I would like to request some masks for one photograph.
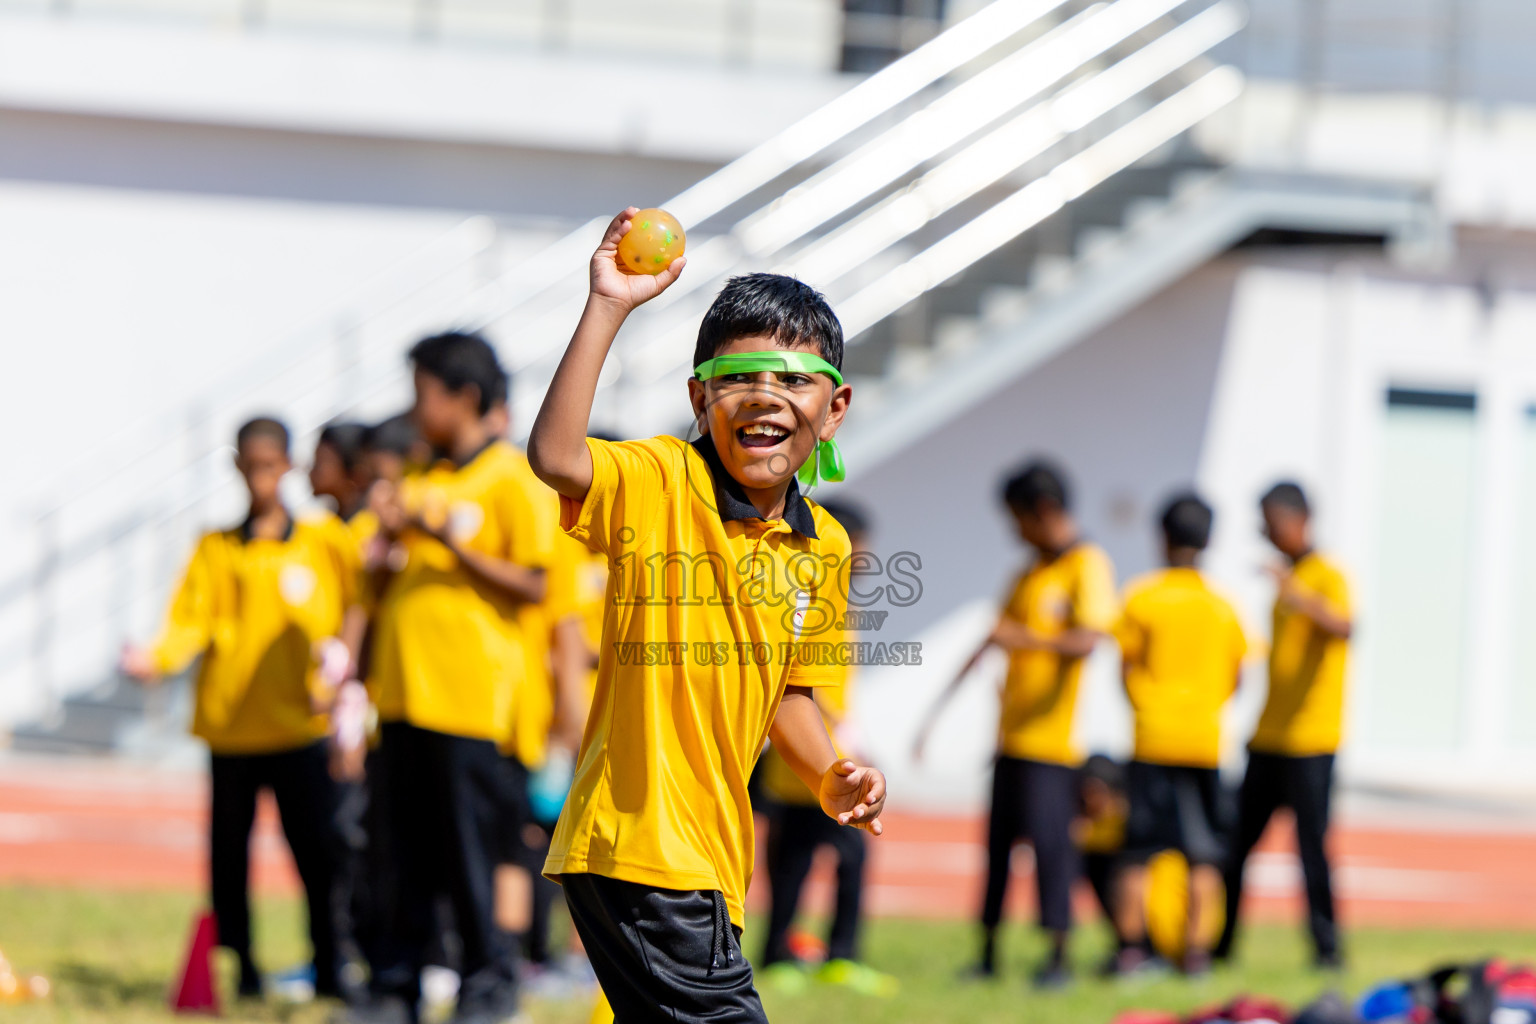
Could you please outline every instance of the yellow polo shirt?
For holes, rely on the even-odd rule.
[[[545,874],[590,872],[655,887],[723,892],[733,922],[740,924],[754,856],[753,820],[746,784],[787,685],[820,686],[839,679],[846,600],[837,571],[852,551],[843,528],[791,484],[784,519],[762,520],[723,468],[708,436],[693,446],[673,436],[617,443],[588,439],[594,478],[583,502],[562,499],[562,524],[572,536],[607,556],[610,566],[597,682],[572,788],[554,835]]]
[[[1077,695],[1085,658],[1065,658],[1046,651],[1017,650],[1009,652],[1008,670],[1002,693],[999,752],[1006,756],[1074,766],[1081,760],[1072,738]],[[1001,614],[1050,639],[1074,628],[1108,632],[1114,623],[1117,609],[1112,563],[1101,547],[1080,541],[1052,560],[1038,559],[1019,576]]]
[[[1273,611],[1268,698],[1250,746],[1254,751],[1292,756],[1310,756],[1336,752],[1341,740],[1348,639],[1326,635],[1300,611],[1281,607],[1277,601]],[[1297,588],[1323,599],[1330,611],[1346,619],[1353,615],[1348,583],[1342,571],[1329,560],[1314,552],[1303,557],[1292,569]]]
[[[251,538],[247,525],[203,536],[175,590],[163,629],[150,649],[161,672],[178,673],[203,654],[195,685],[193,734],[206,741],[212,753],[234,755],[278,752],[307,745],[326,736],[327,718],[314,713],[310,696],[318,690],[312,649],[315,642],[338,634],[346,608],[357,600],[359,559],[356,547],[342,522],[330,513],[317,513],[292,521],[284,539]]]
[[[520,620],[522,605],[471,576],[448,547],[420,530],[408,529],[398,539],[404,558],[385,586],[376,616],[369,684],[382,722],[401,721],[446,734],[504,742],[512,738],[517,691],[528,676],[528,656]],[[532,568],[547,566],[552,542],[548,516],[536,512],[551,492],[534,490],[521,455],[507,442],[496,440],[460,467],[445,459],[401,481],[401,496],[407,510],[435,529],[446,529],[459,545],[492,557]]]
[[[371,509],[364,507],[355,512],[345,523],[359,550],[364,552],[379,530],[379,522],[377,516]]]
[[[1215,768],[1220,760],[1220,710],[1235,690],[1241,664],[1248,646],[1237,611],[1229,601],[1212,590],[1198,571],[1191,568],[1170,568],[1142,577],[1127,587],[1124,609],[1114,632],[1121,647],[1127,693],[1134,713],[1134,759],[1145,762]]]

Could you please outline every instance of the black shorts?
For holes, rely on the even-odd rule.
[[[518,758],[504,754],[500,759],[500,772],[496,782],[496,802],[498,809],[498,839],[496,847],[497,862],[503,864],[519,864],[527,860],[527,849],[523,831],[532,819],[531,808],[528,795],[529,771]]]
[[[724,897],[719,891],[681,891],[648,886],[593,874],[562,874],[567,907],[602,989],[614,1012],[615,1024],[651,1024],[658,1021],[693,1024],[768,1024],[753,982],[752,971],[740,947],[740,931],[730,921]]]
[[[1128,766],[1126,779],[1129,807],[1123,856],[1128,863],[1143,863],[1155,853],[1171,849],[1181,852],[1191,864],[1220,865],[1225,861],[1225,836],[1222,794],[1218,769],[1157,764],[1133,760]]]

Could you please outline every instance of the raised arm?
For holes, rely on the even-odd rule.
[[[149,646],[124,645],[119,668],[129,677],[147,685],[157,684],[164,675],[179,673],[208,647],[212,640],[213,622],[214,583],[210,552],[212,541],[206,537],[197,547],[175,591],[160,633]]]
[[[630,218],[639,210],[631,206],[613,219],[590,263],[590,295],[567,349],[557,369],[531,431],[527,454],[534,472],[559,494],[578,500],[584,499],[592,481],[592,465],[586,442],[592,404],[602,366],[622,324],[632,310],[665,290],[680,274],[687,260],[679,256],[666,270],[654,276],[631,274],[617,258],[618,243],[630,229]]]

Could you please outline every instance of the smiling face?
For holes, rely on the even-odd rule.
[[[701,432],[711,435],[726,470],[755,498],[783,487],[811,455],[817,442],[832,439],[845,416],[851,396],[851,386],[837,385],[824,373],[768,372],[728,375],[704,381],[689,380],[690,397]],[[778,345],[770,336],[754,335],[734,339],[715,352],[716,356],[758,352],[793,351],[821,355],[815,344]]]

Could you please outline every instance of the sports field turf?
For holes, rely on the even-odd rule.
[[[1347,975],[1331,978],[1307,971],[1305,946],[1295,929],[1266,926],[1251,930],[1241,966],[1195,984],[1175,978],[1129,986],[1093,981],[1090,971],[1105,953],[1105,937],[1096,926],[1083,929],[1076,953],[1082,977],[1071,991],[1040,997],[1029,991],[1023,978],[1038,949],[1035,937],[1020,926],[1007,936],[1004,979],[990,984],[956,981],[972,950],[972,931],[966,923],[886,920],[871,922],[865,939],[869,961],[902,978],[902,995],[886,1002],[864,1002],[844,992],[813,987],[796,998],[765,997],[775,1024],[827,1024],[862,1021],[902,1024],[1017,1022],[1036,1024],[1106,1024],[1119,1009],[1133,1006],[1184,1009],[1219,1001],[1240,990],[1264,993],[1296,1005],[1333,985],[1352,995],[1377,978],[1420,973],[1438,962],[1495,953],[1536,960],[1536,931],[1392,929],[1357,930],[1350,937],[1351,966]],[[164,1008],[165,992],[186,938],[196,898],[181,894],[0,886],[0,948],[20,972],[46,974],[56,990],[50,1002],[0,1008],[0,1020],[22,1024],[46,1022],[153,1022],[173,1019]],[[292,965],[300,955],[299,905],[293,900],[264,900],[257,907],[258,958],[269,971]],[[326,1007],[242,1003],[226,1007],[226,1019],[316,1024],[327,1017]],[[535,1024],[578,1024],[588,1018],[584,1004],[533,1004],[529,1008]]]

